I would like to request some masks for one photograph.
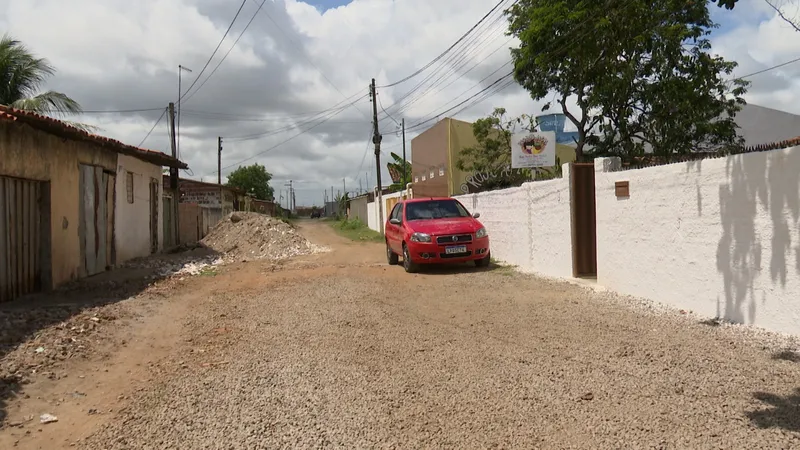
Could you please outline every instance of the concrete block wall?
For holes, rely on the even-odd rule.
[[[722,158],[617,172],[608,172],[609,159],[595,160],[596,186],[598,283],[612,290],[657,301],[704,315],[757,326],[774,331],[800,335],[800,146],[790,149],[751,153]],[[615,181],[629,181],[630,196],[617,199],[614,189]]]

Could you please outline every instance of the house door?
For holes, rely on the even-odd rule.
[[[596,243],[595,179],[594,163],[574,163],[571,170],[572,186],[572,229],[573,273],[574,277],[597,277]]]
[[[159,230],[159,187],[158,180],[154,179],[151,179],[149,192],[150,218],[150,249],[151,253],[157,253],[159,248],[158,232]]]
[[[90,276],[101,272],[107,269],[111,262],[111,255],[113,244],[113,197],[114,193],[113,184],[108,182],[113,178],[100,167],[80,164],[80,191],[81,195],[79,236],[81,243],[81,256],[83,263],[81,269],[81,276]]]
[[[45,262],[49,257],[49,252],[43,252],[43,241],[49,242],[49,239],[43,239],[44,230],[49,235],[49,222],[43,225],[42,221],[49,218],[49,214],[42,214],[45,206],[49,212],[49,202],[45,201],[46,194],[44,189],[47,185],[38,181],[5,177],[0,177],[0,302],[8,301],[41,290],[43,286],[44,268],[49,266]]]

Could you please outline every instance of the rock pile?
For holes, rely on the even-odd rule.
[[[224,219],[200,242],[205,246],[223,254],[226,260],[246,261],[259,259],[280,260],[292,257],[323,252],[328,249],[313,244],[306,239],[291,225],[287,222],[257,213],[243,212],[234,212]]]

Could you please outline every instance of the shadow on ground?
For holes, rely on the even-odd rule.
[[[450,275],[466,273],[490,272],[500,269],[505,269],[506,267],[491,263],[486,267],[476,267],[474,263],[470,262],[465,263],[453,264],[431,264],[429,265],[421,264],[419,273],[427,275]]]
[[[7,402],[19,392],[32,368],[17,360],[10,360],[6,357],[11,352],[49,327],[66,322],[88,309],[113,304],[132,297],[142,292],[154,283],[175,274],[188,264],[211,261],[219,257],[218,253],[206,247],[196,245],[179,248],[172,252],[126,262],[123,267],[63,285],[50,292],[30,295],[5,303],[0,303],[0,428],[5,419]],[[66,359],[70,355],[57,353],[50,357],[55,360]]]
[[[747,415],[754,425],[760,428],[775,428],[775,427],[794,432],[800,432],[800,387],[794,393],[786,396],[782,396],[761,392],[757,392],[753,394],[754,398],[762,402],[766,408],[748,412]]]

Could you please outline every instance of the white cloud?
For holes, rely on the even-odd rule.
[[[215,181],[217,136],[224,136],[223,167],[260,154],[246,163],[260,162],[276,175],[276,190],[288,179],[298,180],[298,204],[320,203],[323,189],[340,188],[343,177],[348,186],[357,186],[369,170],[374,184],[374,154],[367,146],[372,106],[366,98],[368,84],[373,76],[381,86],[410,75],[446,49],[490,9],[493,4],[482,0],[359,0],[325,12],[298,0],[268,0],[245,34],[210,81],[181,107],[181,156],[191,167],[195,178]],[[235,13],[238,3],[222,0],[141,0],[136,2],[113,0],[0,0],[0,26],[56,65],[58,72],[47,86],[68,93],[90,110],[161,108],[177,97],[177,65],[190,66],[194,74],[184,74],[184,87],[199,73]],[[504,21],[490,22],[461,61],[453,61],[429,79],[441,81],[400,112],[391,105],[436,70],[436,66],[400,86],[378,89],[381,102],[397,120],[404,116],[408,126],[451,108],[510,70],[508,65],[479,86],[475,85],[509,60],[507,48],[516,43],[504,35]],[[800,35],[779,21],[764,2],[741,2],[734,11],[715,12],[716,17],[726,16],[736,27],[714,39],[714,50],[741,63],[736,75],[753,72],[800,55]],[[749,101],[798,113],[800,63],[754,77]],[[142,140],[160,114],[161,110],[134,114],[88,115],[82,120],[102,126],[105,134],[135,145]],[[469,121],[485,115],[498,105],[506,108],[510,115],[539,113],[545,101],[533,102],[525,91],[515,85],[458,114],[458,118]],[[233,138],[279,130],[294,122],[304,130],[314,123],[306,112],[326,110],[353,94],[362,100],[353,108],[347,108],[326,123],[277,147],[300,130],[276,132],[259,139],[239,140]],[[204,75],[210,73],[240,33],[262,0],[248,0],[237,22]],[[401,142],[394,134],[395,124],[381,112],[384,155],[402,150]],[[165,121],[160,122],[144,146],[164,151],[169,149]],[[407,133],[409,155],[411,141],[419,129]]]

